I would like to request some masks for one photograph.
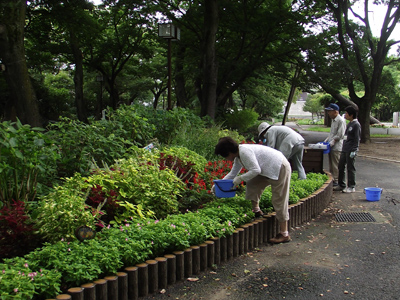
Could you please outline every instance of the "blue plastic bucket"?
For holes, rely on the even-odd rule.
[[[321,143],[327,146],[327,149],[323,150],[323,154],[327,154],[330,153],[330,146],[329,142],[323,142]]]
[[[233,181],[234,180],[230,179],[221,180],[214,180],[215,188],[215,195],[220,198],[228,198],[235,197],[236,191],[236,189],[233,189]]]
[[[364,192],[366,195],[366,200],[369,201],[379,201],[382,193],[382,188],[376,187],[366,187],[368,188],[364,188]]]

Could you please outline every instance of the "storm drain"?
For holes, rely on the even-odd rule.
[[[359,213],[355,212],[357,213],[339,213],[335,214],[336,220],[336,221],[341,222],[376,222],[375,218],[369,213]]]

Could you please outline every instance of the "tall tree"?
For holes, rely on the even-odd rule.
[[[101,12],[99,17],[103,27],[99,35],[99,39],[91,45],[90,56],[86,61],[89,67],[99,72],[103,77],[105,84],[105,88],[110,95],[111,105],[115,110],[120,103],[120,90],[125,88],[118,80],[124,75],[124,69],[131,59],[136,56],[146,59],[151,58],[153,54],[152,45],[155,38],[154,33],[153,15],[156,14],[151,3],[143,0],[121,0],[119,1],[104,1],[105,8]]]
[[[325,0],[326,8],[332,15],[332,20],[335,25],[324,29],[322,33],[310,36],[308,43],[305,69],[311,81],[315,82],[338,101],[346,105],[357,105],[359,109],[359,119],[362,129],[361,142],[370,142],[370,115],[372,106],[376,100],[376,95],[380,87],[383,67],[396,60],[388,59],[388,53],[391,48],[400,42],[400,38],[391,36],[400,19],[400,7],[397,0],[377,1],[380,5],[386,5],[387,11],[381,29],[379,38],[375,38],[372,33],[369,15],[370,8],[368,0],[363,0],[363,15],[358,14],[347,0]],[[339,92],[343,86],[349,90],[349,99]],[[358,25],[352,20],[351,16],[357,18],[363,25]],[[361,91],[363,96],[358,96]],[[358,88],[361,83],[362,89]]]
[[[6,79],[11,96],[4,108],[4,114],[3,118],[7,120],[14,120],[18,117],[21,122],[35,126],[42,126],[42,119],[40,115],[36,96],[28,71],[25,54],[24,39],[24,32],[26,11],[27,1],[17,0],[3,0],[0,4],[0,59],[7,69],[3,73]]]
[[[41,50],[45,52],[50,52],[53,57],[57,57],[54,61],[61,60],[67,65],[71,67],[74,78],[74,92],[77,115],[78,119],[83,122],[88,122],[87,102],[84,96],[84,54],[85,44],[90,44],[97,35],[98,25],[93,14],[94,5],[86,0],[68,0],[64,1],[50,0],[36,0],[31,2],[29,13],[31,23],[28,31],[30,40],[35,41],[35,50]],[[43,43],[43,32],[46,32],[46,41]]]
[[[184,44],[186,49],[185,60],[195,67],[189,75],[193,76],[198,97],[201,107],[202,115],[207,115],[214,119],[214,113],[225,106],[232,97],[233,93],[249,78],[255,75],[257,71],[269,65],[272,69],[278,68],[282,71],[289,66],[282,62],[289,60],[287,56],[298,50],[293,45],[294,40],[301,37],[305,20],[305,14],[300,14],[292,10],[291,1],[274,1],[258,0],[236,1],[221,0],[215,1],[177,1],[178,3],[185,2],[186,6],[173,5],[176,1],[158,0],[163,6],[162,10],[170,20],[182,27],[182,37],[180,43]]]

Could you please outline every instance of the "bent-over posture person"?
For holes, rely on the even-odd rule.
[[[271,125],[266,122],[262,122],[258,127],[259,139],[262,140],[264,145],[271,147],[283,153],[286,158],[291,160],[293,165],[293,169],[298,171],[298,176],[300,180],[306,179],[306,174],[302,163],[304,148],[305,139],[301,135],[291,128],[283,125],[281,126],[275,126]]]
[[[290,181],[291,177],[291,167],[288,161],[282,153],[272,148],[257,144],[239,144],[230,137],[222,137],[219,141],[215,148],[215,154],[220,155],[229,161],[233,161],[233,165],[231,171],[222,179],[232,179],[235,186],[239,185],[243,180],[246,184],[246,199],[251,201],[254,212],[257,218],[263,216],[263,212],[260,210],[259,203],[261,195],[267,186],[271,185],[272,193],[272,202],[280,228],[280,233],[274,238],[270,239],[270,243],[280,243],[291,241],[289,234],[288,229],[289,214],[288,210]],[[247,172],[238,176],[242,168],[246,168]]]

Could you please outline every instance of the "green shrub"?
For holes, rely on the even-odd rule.
[[[121,138],[129,141],[138,146],[146,146],[149,140],[153,139],[156,135],[157,123],[151,123],[142,112],[144,110],[148,110],[153,111],[153,109],[137,105],[120,105],[116,111],[108,107],[107,112],[108,122],[102,121],[102,123],[108,123],[107,130],[108,135],[113,134]]]
[[[176,176],[172,170],[167,168],[163,170],[160,169],[156,160],[150,161],[146,161],[139,157],[118,160],[113,167],[116,171],[104,172],[100,172],[98,176],[93,176],[87,179],[93,184],[99,184],[108,189],[117,190],[122,199],[134,204],[140,204],[147,209],[153,211],[158,218],[165,218],[167,215],[177,213],[179,204],[177,198],[184,189],[184,183]]]
[[[204,173],[204,166],[206,165],[207,161],[205,158],[194,151],[190,150],[185,147],[178,147],[164,147],[159,150],[153,151],[153,154],[160,160],[162,154],[163,158],[170,156],[174,158],[175,160],[178,159],[182,162],[179,166],[180,167],[184,164],[187,166],[185,172],[199,173],[199,176],[203,177]],[[173,170],[174,168],[169,167]]]
[[[185,129],[185,131],[178,134],[173,138],[170,145],[177,146],[183,146],[190,150],[191,150],[210,161],[214,160],[219,159],[214,153],[215,146],[218,142],[219,138],[227,136],[230,136],[239,142],[244,140],[244,137],[237,132],[232,130],[224,129],[219,125],[214,125],[210,127],[191,128],[190,130]]]
[[[34,215],[38,232],[42,236],[48,241],[53,243],[63,239],[70,240],[74,238],[74,233],[77,228],[84,225],[94,228],[99,216],[93,213],[94,211],[87,209],[85,202],[87,197],[89,185],[80,174],[76,174],[74,177],[65,179],[64,184],[55,187],[54,191],[40,198],[39,205]]]
[[[184,188],[184,183],[176,177],[173,171],[169,169],[160,170],[156,161],[149,162],[138,157],[128,159],[121,159],[111,168],[95,170],[91,176],[83,177],[78,174],[66,180],[64,185],[56,187],[55,191],[43,197],[40,203],[36,219],[39,233],[52,243],[62,238],[67,239],[73,238],[76,227],[84,225],[94,228],[104,210],[100,212],[102,207],[96,208],[88,207],[86,202],[90,188],[100,186],[105,193],[112,191],[117,192],[120,203],[126,209],[133,208],[129,210],[133,217],[139,217],[134,215],[135,208],[122,203],[126,202],[144,207],[143,215],[152,215],[147,211],[152,211],[159,218],[165,218],[167,215],[177,213],[179,205],[177,198]],[[136,210],[139,215],[140,210]]]
[[[31,252],[23,258],[17,258],[6,260],[4,264],[0,264],[0,272],[2,271],[0,283],[1,299],[32,299],[35,293],[39,299],[50,298],[59,293],[61,286],[77,286],[105,275],[115,274],[123,266],[135,265],[146,260],[177,250],[182,250],[192,245],[197,245],[212,237],[219,237],[226,236],[232,233],[235,227],[248,222],[254,215],[248,201],[240,197],[236,197],[228,200],[219,200],[205,209],[185,214],[171,215],[162,220],[130,220],[119,226],[105,228],[96,235],[95,239],[80,242],[76,240],[71,241],[61,240],[54,244],[46,244],[41,248]],[[211,217],[210,212],[215,212]]]
[[[38,267],[30,263],[35,261],[33,260],[17,257],[12,259],[6,259],[4,263],[0,263],[0,299],[5,300],[14,299],[18,299],[22,300],[31,299],[36,295],[38,295],[43,299],[51,298],[55,295],[61,292],[60,288],[61,284],[60,284],[62,273],[61,273],[54,269],[51,270]]]
[[[242,133],[243,132],[244,132],[249,128],[253,126],[257,121],[259,117],[259,114],[252,109],[245,109],[243,110],[235,110],[231,113],[227,113],[223,115],[224,119],[224,125],[228,128],[235,130],[237,130]]]
[[[230,221],[235,228],[241,224],[249,222],[254,216],[252,210],[251,201],[247,200],[242,195],[238,195],[232,198],[220,198],[210,203],[206,204],[204,209],[200,210],[202,214],[213,216],[213,218],[218,219],[222,221]]]
[[[56,162],[58,158],[58,152],[53,140],[44,134],[44,130],[40,128],[33,128],[28,125],[22,125],[20,121],[15,122],[4,122],[0,123],[0,208],[4,205],[9,206],[11,200],[28,202],[35,200],[36,195],[45,193],[56,177]]]
[[[291,177],[289,197],[289,204],[293,204],[297,203],[301,199],[306,197],[310,195],[317,190],[328,180],[328,176],[326,174],[316,173],[307,173],[307,179],[303,180],[298,180],[298,172],[293,172]],[[273,210],[272,201],[271,203],[272,193],[270,185],[264,191],[260,199],[260,207],[264,212],[272,212]]]
[[[156,110],[142,107],[138,108],[140,115],[147,119],[148,123],[153,125],[155,127],[154,136],[162,144],[171,145],[175,137],[180,135],[184,135],[188,132],[194,129],[201,128],[205,127],[205,123],[200,117],[196,115],[190,110],[178,107],[171,110]],[[184,143],[182,146],[186,146]]]
[[[77,121],[64,118],[58,122],[50,125],[48,135],[53,139],[60,149],[61,158],[58,164],[58,177],[70,177],[76,172],[86,175],[90,170],[93,162],[111,164],[116,159],[121,157],[133,143],[129,139],[125,139],[123,132],[124,128],[117,129],[118,125],[114,124],[110,121],[96,121],[91,124],[87,124]]]

